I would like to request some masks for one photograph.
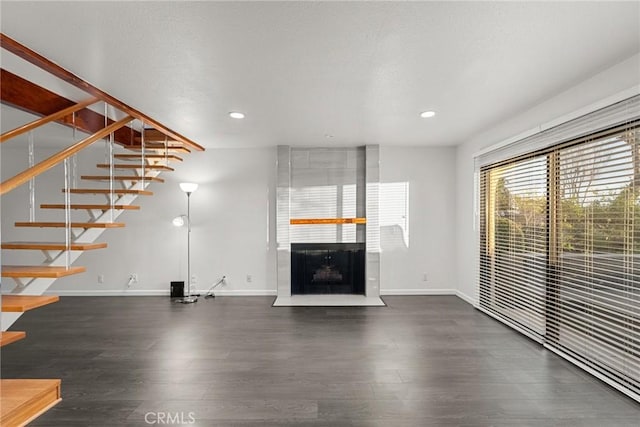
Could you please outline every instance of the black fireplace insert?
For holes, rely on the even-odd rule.
[[[293,243],[291,247],[291,294],[364,294],[365,286],[365,243]]]

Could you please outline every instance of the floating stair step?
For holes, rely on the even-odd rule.
[[[8,427],[24,426],[31,422],[36,418],[61,401],[61,380],[57,379],[4,379],[0,381],[0,425]]]
[[[2,312],[23,312],[38,308],[59,301],[59,297],[54,295],[43,295],[39,296],[31,295],[14,295],[4,294],[1,298],[1,308]]]
[[[71,228],[121,228],[126,225],[123,223],[107,223],[85,222],[71,222]],[[15,222],[15,227],[48,228],[65,228],[67,225],[63,222]]]
[[[10,344],[25,338],[27,334],[23,331],[4,331],[0,333],[0,347]]]
[[[145,154],[145,159],[152,160],[158,160],[179,161],[184,161],[181,157],[171,154],[166,155],[162,154],[158,154],[154,153],[155,154]],[[115,154],[114,156],[116,159],[127,160],[142,160],[142,154]]]
[[[156,129],[146,129],[144,132],[144,136],[145,142],[162,142],[167,141],[167,143],[178,144],[182,144],[178,141]],[[136,138],[135,136],[134,141],[139,142],[143,139],[141,136]]]
[[[192,151],[186,147],[174,145],[169,145],[166,148],[167,152],[172,153],[189,153]],[[165,148],[164,144],[154,143],[145,143],[145,150],[149,150],[160,151],[164,152]],[[130,150],[135,151],[141,151],[143,146],[139,145],[128,145],[124,147]]]
[[[12,250],[43,250],[62,251],[66,250],[66,244],[63,242],[31,242],[15,241],[13,242],[6,242],[1,244],[1,249]],[[107,248],[107,243],[70,243],[70,249],[80,251]]]
[[[173,171],[175,170],[169,166],[163,165],[158,165],[148,164],[144,166],[144,169],[152,170]],[[114,169],[142,169],[142,165],[130,164],[113,164]],[[97,168],[109,169],[110,165],[108,164],[97,164]]]
[[[107,175],[84,175],[80,178],[84,180],[103,181],[109,181],[110,177]],[[117,181],[133,181],[137,182],[142,181],[142,177],[138,176],[131,176],[117,175],[112,178]],[[144,181],[150,181],[162,183],[164,182],[164,179],[157,177],[144,177]]]
[[[111,209],[111,205],[99,204],[71,204],[69,208],[76,210],[101,210],[106,211]],[[139,210],[141,206],[133,205],[124,205],[116,204],[112,207],[117,210]],[[43,204],[39,206],[44,209],[64,209],[66,208],[64,204]]]
[[[109,194],[111,193],[110,189],[70,189],[70,194]],[[153,192],[147,190],[125,189],[114,189],[113,192],[115,194],[123,194],[146,195],[153,195]],[[65,192],[64,188],[61,192]]]
[[[38,265],[34,266],[24,265],[2,265],[1,277],[26,278],[58,278],[84,272],[87,268],[78,266],[70,266],[69,268],[56,266],[46,266]],[[4,296],[3,298],[3,306],[4,304]]]

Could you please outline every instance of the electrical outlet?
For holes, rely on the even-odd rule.
[[[193,284],[197,283],[197,277],[195,274],[191,276],[191,283],[193,283]]]
[[[252,282],[252,275],[248,274],[246,276],[246,282],[248,283]]]
[[[138,277],[137,273],[132,273],[129,278],[129,281],[133,283],[138,283]]]
[[[99,274],[97,278],[99,284],[103,284],[105,279],[105,278],[104,274]]]
[[[423,273],[422,280],[425,282],[429,281],[428,280],[427,273]]]

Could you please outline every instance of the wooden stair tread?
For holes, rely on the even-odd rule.
[[[3,294],[1,298],[1,306],[2,312],[24,312],[50,304],[59,301],[59,297],[54,295],[43,295],[39,296],[31,295],[15,295]]]
[[[173,145],[169,145],[166,148],[167,152],[172,153],[189,153],[192,151],[186,147],[182,146]],[[161,144],[155,143],[145,143],[145,150],[163,151],[164,153],[165,149],[164,144],[160,143]],[[128,145],[123,147],[132,151],[141,151],[143,147],[139,144],[135,145]]]
[[[120,228],[126,225],[123,223],[107,223],[85,222],[71,222],[71,228]],[[63,222],[16,222],[15,225],[17,227],[25,227],[48,228],[63,228],[67,225]]]
[[[2,265],[1,277],[10,277],[19,278],[23,277],[34,278],[58,278],[84,272],[87,268],[78,266],[71,266],[68,268],[57,266],[50,266],[38,265],[34,266],[26,265]]]
[[[0,425],[8,427],[19,426],[24,426],[49,409],[61,401],[61,380],[57,379],[2,379],[0,382]]]
[[[136,176],[114,175],[113,179],[119,181],[136,181],[134,182],[142,181],[142,177]],[[80,178],[86,180],[103,181],[109,181],[110,177],[107,175],[84,175]],[[144,181],[150,181],[163,183],[164,179],[157,177],[144,177]]]
[[[179,161],[183,161],[182,158],[173,154],[166,154],[168,155],[153,153],[155,154],[145,154],[145,159],[156,160],[154,159],[162,160]],[[114,158],[118,159],[127,160],[142,160],[142,154],[114,154]]]
[[[5,242],[1,244],[1,249],[14,250],[59,250],[63,251],[66,250],[66,244],[63,242],[38,242],[16,241],[11,242]],[[107,248],[107,243],[101,243],[70,243],[70,249],[79,251]]]
[[[10,344],[25,338],[27,333],[23,331],[2,331],[0,334],[0,347]]]
[[[174,171],[174,169],[170,167],[165,165],[160,165],[148,164],[144,166],[144,169],[152,170]],[[142,169],[142,165],[132,164],[114,164],[113,167],[115,169]],[[107,169],[111,166],[108,164],[97,164],[97,168]]]
[[[71,209],[100,210],[107,210],[111,209],[111,205],[99,204],[71,204],[70,207]],[[114,209],[119,210],[139,210],[141,206],[133,205],[126,205],[114,204]],[[66,208],[64,204],[41,204],[39,208],[46,209],[64,209]]]
[[[165,140],[169,143],[178,144],[182,143],[156,129],[150,128],[144,130],[144,135],[141,136],[136,136],[133,140],[140,142],[143,136],[144,136],[145,142],[159,141],[164,142]]]
[[[70,194],[109,194],[111,193],[110,189],[70,189]],[[125,189],[114,189],[113,192],[115,194],[124,194],[147,195],[153,195],[153,192],[147,190]],[[64,188],[62,191],[65,192]]]

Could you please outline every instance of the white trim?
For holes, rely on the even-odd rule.
[[[490,146],[484,148],[474,153],[473,156],[475,158],[495,150],[499,149],[528,137],[544,131],[606,107],[625,100],[640,94],[640,85],[634,85],[634,86],[574,111],[525,131]]]
[[[44,293],[48,295],[69,296],[170,296],[170,290],[55,290],[49,289]],[[217,290],[213,293],[217,296],[276,296],[276,290]],[[207,290],[194,290],[193,293],[204,296]]]
[[[273,302],[272,307],[279,307],[306,306],[316,306],[320,307],[335,306],[339,306],[343,307],[350,306],[373,306],[386,307],[386,305],[379,296],[367,297],[363,295],[345,294],[322,294],[312,295],[308,294],[306,295],[280,296]]]
[[[478,302],[477,301],[477,300],[460,291],[461,290],[456,290],[455,292],[456,296],[457,296],[466,302],[476,307]]]
[[[380,296],[400,296],[407,295],[405,296],[414,295],[456,295],[456,289],[380,289]]]
[[[273,296],[277,296],[277,290],[220,290],[216,289],[213,293],[217,296]],[[204,296],[206,290],[202,290],[197,292]]]
[[[49,289],[44,292],[45,295],[72,296],[169,296],[170,292],[169,290],[59,290]]]

